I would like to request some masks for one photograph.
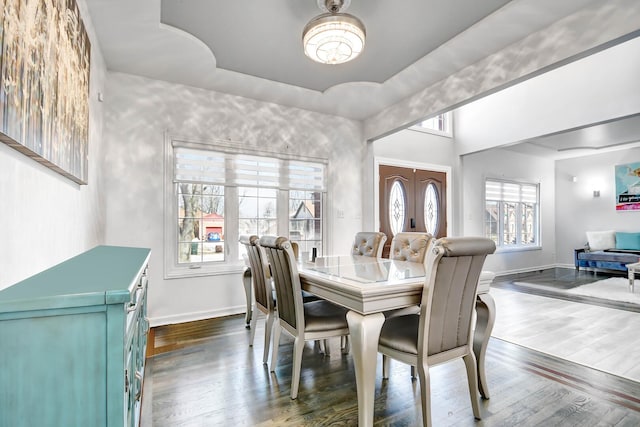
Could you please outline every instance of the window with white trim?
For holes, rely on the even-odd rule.
[[[168,170],[165,206],[165,274],[166,278],[224,273],[237,270],[242,267],[243,246],[237,242],[241,234],[270,235],[284,235],[297,242],[302,253],[310,252],[314,247],[320,256],[324,246],[324,201],[326,190],[326,165],[324,161],[278,157],[272,153],[249,154],[246,150],[224,146],[219,150],[209,150],[210,145],[173,141],[168,145],[167,162]]]
[[[452,135],[452,117],[451,112],[446,112],[425,120],[421,121],[410,127],[410,129],[425,132],[434,133],[439,135],[451,137]]]
[[[540,227],[539,212],[539,184],[524,183],[494,179],[487,179],[485,183],[485,204],[484,227],[485,236],[494,240],[498,248],[539,247],[539,231]]]

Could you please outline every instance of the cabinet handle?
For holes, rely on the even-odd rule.
[[[137,379],[138,383],[137,391],[136,393],[135,400],[138,401],[140,400],[142,392],[142,386],[143,376],[141,372],[137,371],[135,373],[135,378]]]
[[[125,370],[125,394],[129,392],[129,388],[130,384],[129,383],[128,370]]]
[[[142,276],[137,286],[139,288],[137,289],[141,289],[147,284],[148,278],[147,280],[146,274]]]
[[[143,299],[146,288],[139,286],[136,288],[135,295],[135,302],[129,304],[127,308],[127,312],[132,312],[136,310],[139,302]]]
[[[127,311],[128,313],[133,312],[137,309],[138,302],[137,301],[134,303],[130,303],[128,307],[127,306]]]

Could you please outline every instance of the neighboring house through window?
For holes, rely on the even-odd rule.
[[[539,184],[524,183],[494,179],[487,179],[485,183],[485,211],[484,222],[485,236],[491,238],[499,248],[539,247]]]
[[[301,256],[305,257],[315,249],[318,255],[323,254],[323,238],[322,193],[317,191],[289,191],[289,235],[291,240],[298,243]]]

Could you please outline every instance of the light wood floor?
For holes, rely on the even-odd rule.
[[[353,426],[357,425],[357,401],[352,358],[337,351],[328,358],[320,354],[309,343],[304,352],[299,398],[293,402],[289,397],[291,374],[291,340],[282,343],[276,373],[270,373],[262,363],[263,321],[258,322],[255,347],[248,347],[249,330],[245,329],[243,315],[155,329],[156,355],[148,359],[143,398],[142,426]],[[640,384],[492,337],[487,354],[487,370],[491,399],[481,401],[483,421],[475,421],[471,410],[463,364],[455,362],[431,368],[432,416],[436,426],[640,426]],[[517,334],[530,347],[537,342],[558,348],[566,347],[586,358],[590,352],[602,354],[609,345],[616,347],[612,354],[625,352],[630,371],[636,359],[638,344],[615,342],[609,344],[590,336],[598,334],[609,336],[626,328],[624,315],[575,306],[569,301],[536,301],[534,296],[500,289],[492,290],[497,302],[498,315],[495,330],[499,334]],[[413,426],[421,424],[418,382],[410,380],[408,366],[393,362],[391,378],[382,382],[379,357],[376,391],[375,423],[380,426]],[[610,331],[579,332],[578,326],[582,308],[590,313],[589,324],[602,317],[614,317]],[[570,321],[558,316],[558,312],[569,316]],[[523,312],[535,316],[524,320]]]
[[[491,294],[496,302],[498,314],[492,336],[522,345],[526,347],[640,382],[640,358],[636,357],[640,348],[640,313],[626,311],[541,296],[527,294],[500,289],[492,289]]]

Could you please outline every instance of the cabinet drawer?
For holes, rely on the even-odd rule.
[[[130,427],[139,426],[142,393],[144,378],[144,370],[147,336],[149,329],[149,323],[146,317],[146,307],[148,280],[147,275],[147,268],[145,267],[131,295],[131,299],[126,306],[127,316],[126,330],[125,363],[126,368],[125,379],[125,389],[126,415],[125,424]]]
[[[148,281],[147,276],[144,272],[137,282],[137,284],[132,293],[130,301],[126,307],[127,315],[127,327],[126,331],[127,335],[134,332],[137,326],[135,324],[139,318],[146,316],[145,303],[146,305],[146,296]],[[146,272],[146,267],[144,271]]]

